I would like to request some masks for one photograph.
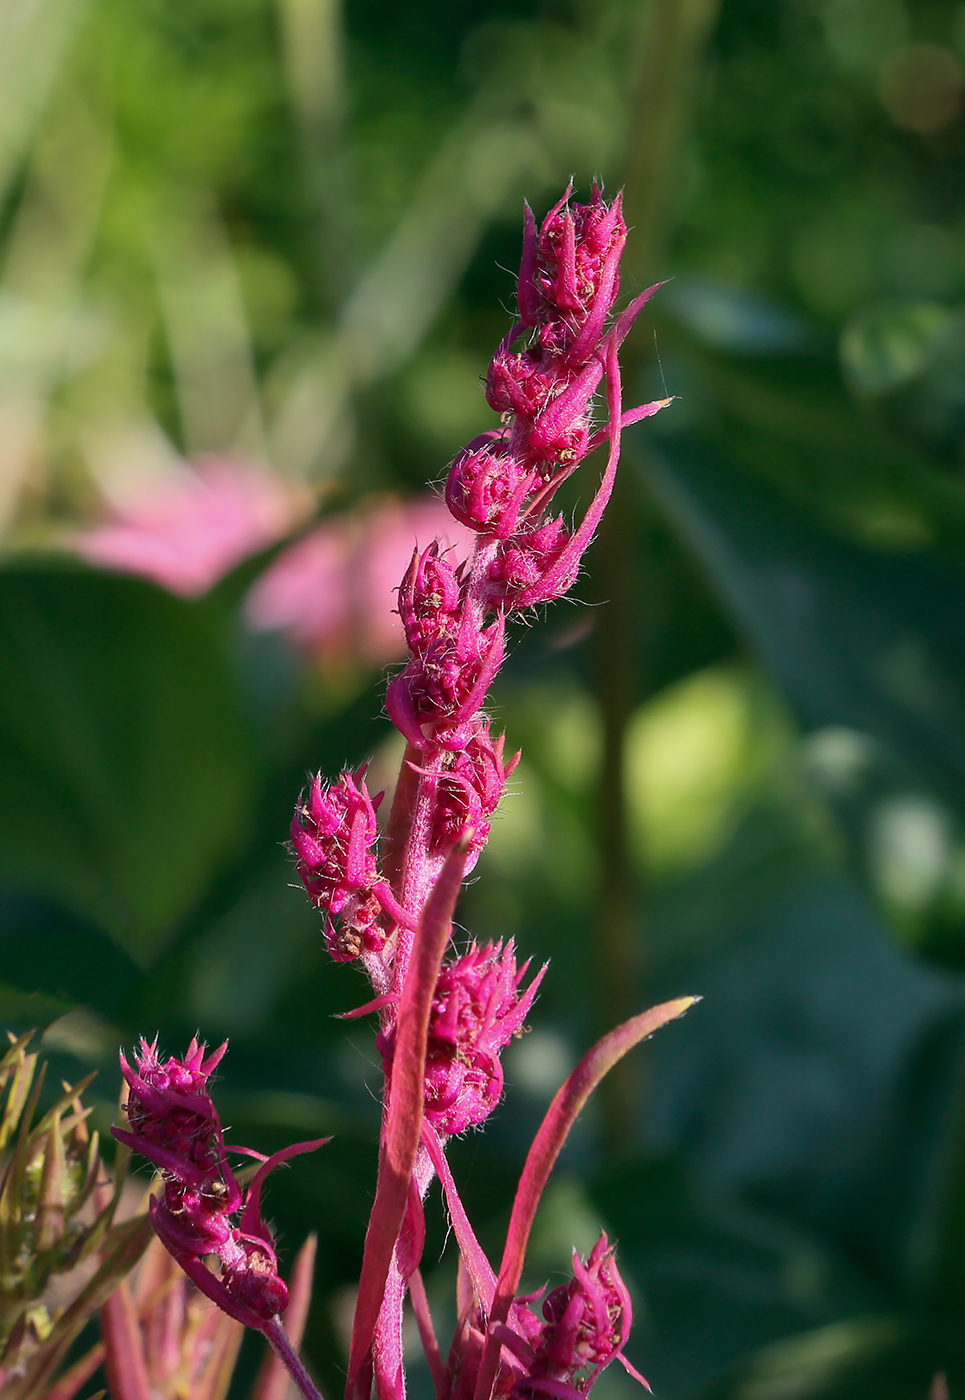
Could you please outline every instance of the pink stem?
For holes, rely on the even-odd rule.
[[[401,889],[404,862],[416,800],[419,779],[411,765],[419,763],[422,757],[420,749],[410,742],[407,746],[400,768],[384,843],[382,866],[387,882],[397,891]]]
[[[288,1339],[292,1347],[297,1348],[303,1337],[311,1299],[312,1283],[318,1236],[310,1233],[296,1258],[289,1282],[289,1300],[286,1312]],[[277,1348],[267,1352],[257,1375],[250,1400],[285,1400],[289,1382],[287,1365]]]
[[[410,1295],[423,1347],[438,1400],[445,1400],[448,1390],[448,1379],[444,1361],[441,1354],[432,1319],[424,1283],[420,1270],[416,1268],[409,1281]]]
[[[276,1315],[263,1328],[264,1334],[275,1352],[282,1362],[293,1382],[306,1400],[324,1400],[322,1394],[312,1380],[291,1343],[286,1333],[280,1317]]]
[[[460,890],[470,842],[464,837],[447,857],[424,909],[400,1000],[391,1073],[386,1088],[386,1105],[376,1194],[367,1229],[351,1347],[346,1392],[347,1400],[369,1400],[362,1374],[369,1370],[372,1345],[395,1248],[405,1217],[411,1182],[419,1148],[423,1115],[426,1046],[432,1002],[441,962],[449,940],[452,914]]]

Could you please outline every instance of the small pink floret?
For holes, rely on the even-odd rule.
[[[366,951],[378,951],[384,944],[387,936],[378,922],[383,909],[376,892],[380,879],[374,848],[378,838],[376,812],[384,794],[371,798],[365,783],[365,765],[353,772],[345,770],[335,782],[327,786],[317,774],[312,780],[307,797],[303,793],[291,824],[291,842],[296,855],[296,869],[315,906],[326,913],[325,934],[330,953],[338,961],[350,961]]]
[[[425,1116],[440,1135],[458,1133],[487,1119],[500,1100],[504,1082],[500,1053],[510,1040],[521,1033],[545,970],[541,969],[524,993],[519,990],[530,964],[517,968],[513,943],[471,946],[467,952],[442,968],[433,999],[426,1058]],[[390,1062],[394,1044],[394,1035],[382,1039],[382,1052]]]

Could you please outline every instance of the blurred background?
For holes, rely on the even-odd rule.
[[[477,939],[515,936],[524,955],[553,961],[529,1032],[507,1055],[508,1099],[488,1129],[455,1145],[454,1166],[483,1240],[496,1250],[526,1143],[558,1082],[600,1030],[654,999],[697,991],[705,1002],[643,1050],[586,1115],[543,1204],[528,1279],[558,1282],[572,1242],[586,1249],[601,1224],[617,1239],[638,1315],[629,1353],[663,1400],[924,1400],[936,1371],[965,1387],[965,641],[965,6],[958,0],[427,0],[134,0],[2,0],[0,36],[0,1015],[12,1029],[38,1024],[66,1074],[94,1067],[102,1128],[117,1097],[116,1048],[143,1031],[178,1053],[192,1032],[232,1041],[218,1099],[233,1138],[269,1152],[295,1138],[334,1133],[325,1150],[278,1175],[268,1196],[287,1262],[311,1227],[321,1234],[308,1357],[335,1394],[376,1163],[378,1078],[370,1026],[332,1019],[364,996],[355,971],[330,964],[283,842],[305,772],[370,757],[386,783],[400,754],[380,707],[385,671],[401,655],[392,594],[412,546],[446,527],[433,487],[460,444],[492,424],[479,381],[510,316],[525,197],[541,216],[567,183],[624,188],[630,224],[623,296],[669,278],[627,343],[627,400],[677,396],[668,411],[628,432],[619,495],[572,603],[518,632],[495,709],[523,760],[459,918]],[[435,1202],[426,1257],[429,1293],[449,1318],[454,1253]],[[629,1400],[630,1380],[606,1376],[607,1400]]]

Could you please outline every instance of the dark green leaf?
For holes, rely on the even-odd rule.
[[[203,889],[244,825],[250,785],[245,738],[221,641],[202,606],[185,602],[139,580],[39,565],[0,572],[0,875],[14,888],[41,893],[98,922],[142,965],[152,961],[179,917]]]
[[[730,609],[783,688],[806,729],[839,724],[870,734],[899,758],[920,783],[965,813],[965,652],[962,647],[962,604],[965,576],[924,558],[880,554],[835,536],[793,512],[776,494],[703,448],[679,444],[650,468],[651,481],[665,506],[701,558]]]

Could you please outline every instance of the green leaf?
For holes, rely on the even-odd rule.
[[[843,725],[870,735],[900,760],[914,778],[960,812],[965,812],[965,656],[961,644],[961,603],[965,577],[926,558],[882,554],[847,541],[803,518],[770,490],[699,446],[674,444],[672,454],[650,464],[650,479],[663,505],[703,562],[718,592],[787,695],[805,729]]]
[[[250,777],[245,735],[222,641],[203,605],[185,602],[139,580],[41,564],[0,571],[0,877],[15,889],[44,895],[103,925],[141,967],[149,964],[163,946],[176,921],[199,895],[243,828],[249,800]]]

